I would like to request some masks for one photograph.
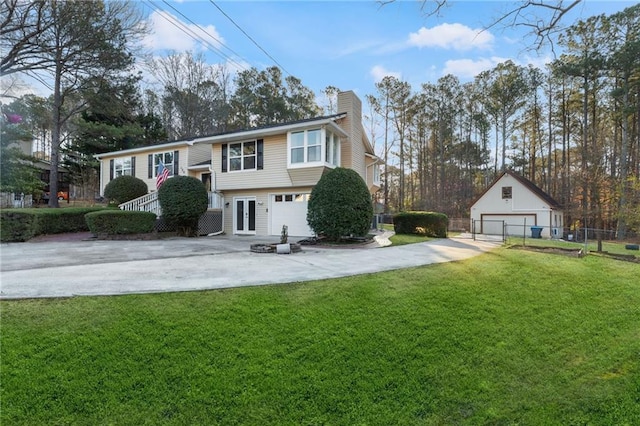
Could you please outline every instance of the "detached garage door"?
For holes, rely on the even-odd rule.
[[[280,235],[283,225],[287,225],[289,236],[310,236],[314,234],[309,227],[306,220],[309,193],[303,193],[301,194],[276,194],[271,196],[270,204],[271,230],[271,235]]]
[[[481,215],[482,219],[482,229],[481,233],[490,234],[501,234],[503,229],[495,229],[498,228],[502,228],[503,224],[506,225],[506,231],[507,235],[516,236],[522,236],[529,233],[530,226],[536,226],[536,214],[523,213],[521,214],[508,214],[504,215],[487,213]]]

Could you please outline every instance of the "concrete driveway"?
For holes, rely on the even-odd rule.
[[[265,238],[229,236],[180,238],[145,241],[111,241],[101,240],[7,243],[0,245],[0,299],[66,297],[86,295],[107,295],[204,290],[234,287],[297,282],[377,272],[464,259],[478,255],[497,247],[500,243],[475,241],[461,238],[442,239],[413,245],[382,247],[376,243],[357,248],[329,248],[305,245],[301,253],[285,255],[253,253],[249,251],[250,244],[258,242],[277,242],[277,237]]]

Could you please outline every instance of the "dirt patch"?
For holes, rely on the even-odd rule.
[[[542,246],[532,246],[514,245],[509,248],[518,249],[531,251],[542,252],[551,254],[555,254],[567,256],[572,257],[583,257],[585,252],[580,248],[573,249],[573,248],[548,247]]]
[[[626,261],[636,263],[640,263],[640,257],[634,255],[618,254],[610,253],[605,251],[603,252],[591,252],[591,254],[597,255],[605,257],[612,258],[618,260]]]
[[[40,235],[35,237],[28,240],[28,242],[32,243],[45,242],[64,242],[83,241],[95,239],[94,235],[90,232],[79,232],[75,233],[66,233],[56,234]]]
[[[375,244],[375,240],[373,239],[373,235],[368,235],[365,237],[361,237],[343,238],[339,241],[329,240],[323,237],[311,237],[298,241],[299,244],[303,246],[316,246],[324,248],[335,248],[344,249],[353,248],[355,249],[365,247],[371,244]]]
[[[546,246],[531,246],[515,245],[510,247],[510,248],[554,254],[563,255],[573,257],[583,257],[584,253],[582,249],[575,248],[544,247]],[[606,252],[589,252],[589,254],[596,255],[629,262],[640,263],[640,257],[633,255],[619,254],[611,253],[604,251]]]

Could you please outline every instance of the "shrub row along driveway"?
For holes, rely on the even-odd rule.
[[[1,245],[0,299],[51,297],[67,297],[81,295],[108,295],[201,290],[305,281],[355,275],[465,259],[495,248],[499,243],[482,242],[456,238],[436,240],[424,243],[375,249],[355,248],[324,248],[306,245],[301,253],[286,255],[250,253],[250,244],[264,240],[246,237],[205,237],[201,238],[177,238],[147,241],[86,241],[14,243]]]

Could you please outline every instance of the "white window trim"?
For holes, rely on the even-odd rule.
[[[381,183],[381,172],[380,167],[378,163],[374,163],[373,166],[373,177],[372,177],[374,186],[375,185],[380,185]]]
[[[248,140],[246,141],[236,142],[232,142],[228,143],[227,148],[227,159],[226,157],[227,165],[227,173],[235,173],[252,172],[258,170],[258,144],[257,140]],[[241,169],[237,170],[231,170],[231,145],[235,144],[241,144],[241,153],[242,153],[240,157],[232,157],[235,158],[241,158]],[[245,159],[244,150],[244,143],[254,143],[254,155],[253,153],[254,161],[254,167],[246,169],[244,167],[244,157]]]
[[[175,156],[174,158],[174,151],[165,151],[163,152],[159,152],[152,154],[153,164],[152,172],[154,180],[156,177],[157,179],[157,169],[159,164],[156,162],[156,158],[159,154],[163,156],[163,163],[166,168],[169,169],[169,176],[173,176]],[[165,154],[167,154],[168,153],[172,155],[172,162],[170,163],[166,163],[164,162]]]
[[[114,161],[112,174],[114,178],[121,176],[133,176],[132,157],[121,157],[119,158],[114,158]],[[129,173],[123,173],[119,175],[116,172],[117,168],[120,164],[121,170],[128,170]],[[128,159],[129,161],[129,167],[126,169],[124,167],[124,162]]]
[[[328,134],[332,134],[334,142],[330,144],[331,148],[329,152],[325,152],[323,158],[331,159],[336,158],[336,162],[335,164],[330,161],[325,160],[326,165],[332,168],[338,167],[341,163],[341,139],[339,135],[334,132],[328,131],[325,129],[323,129],[323,139],[325,142],[325,151],[326,149],[326,139]],[[337,152],[333,151],[337,149]]]
[[[287,168],[302,168],[324,166],[334,168],[339,166],[341,161],[341,147],[342,141],[340,135],[335,132],[330,131],[337,140],[337,164],[332,164],[327,160],[326,143],[327,129],[324,127],[313,127],[305,129],[297,129],[294,131],[289,131],[287,134]],[[320,130],[320,160],[311,162],[307,161],[308,151],[308,131]],[[297,163],[292,163],[292,147],[291,138],[292,134],[304,132],[304,146],[299,148],[304,148],[304,157],[305,161]]]

